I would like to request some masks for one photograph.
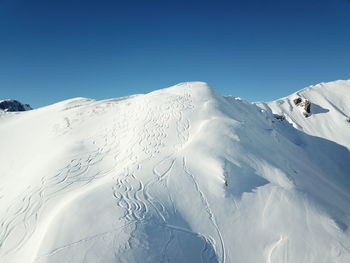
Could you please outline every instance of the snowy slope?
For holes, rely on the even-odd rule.
[[[256,104],[230,97],[223,97],[205,83],[191,81],[147,94],[103,101],[78,98],[28,112],[0,114],[0,121],[0,262],[17,262],[229,262],[350,262],[350,184],[349,174],[350,168],[349,133],[342,130],[338,133],[328,122],[333,122],[344,130],[350,127],[339,114],[346,114],[348,82],[337,82],[301,91],[301,95],[329,111],[319,109],[306,119],[287,107],[288,98],[267,104]],[[275,112],[286,115],[288,121],[275,120]],[[330,92],[327,85],[333,85],[336,93]],[[329,98],[327,106],[320,98]]]
[[[350,80],[341,80],[328,83],[321,83],[304,89],[289,96],[279,100],[267,103],[274,113],[286,116],[288,121],[293,124],[294,127],[308,134],[324,138],[338,143],[350,149],[349,131],[350,123]],[[300,107],[296,107],[292,101],[297,97],[311,101],[311,113],[310,117],[306,118],[300,113]]]

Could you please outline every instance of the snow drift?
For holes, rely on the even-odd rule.
[[[350,113],[350,81],[338,81],[314,86],[282,99],[268,103],[250,103],[235,97],[223,97],[205,83],[197,82],[183,83],[147,94],[102,101],[78,98],[23,113],[0,112],[0,254],[0,261],[5,263],[32,262],[232,262],[350,262],[350,177],[350,123],[346,121]],[[311,116],[306,119],[291,101],[297,96],[311,101]]]

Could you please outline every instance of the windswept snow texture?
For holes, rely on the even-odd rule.
[[[350,123],[346,121],[350,113],[350,80],[312,86],[289,97],[270,103],[250,103],[238,98],[221,96],[206,84],[199,82],[184,83],[148,94],[101,101],[79,98],[66,101],[28,112],[0,114],[0,263],[123,262],[232,262],[236,263],[311,262],[350,262]],[[312,104],[312,115],[306,119],[291,101],[296,95],[309,99]],[[276,118],[276,114],[283,115],[287,118]]]

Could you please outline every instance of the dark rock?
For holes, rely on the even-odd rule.
[[[4,101],[0,101],[0,110],[9,111],[7,112],[25,111],[30,110],[32,109],[29,104],[23,104],[16,100],[2,100]]]
[[[294,104],[298,106],[302,101],[303,100],[299,97],[297,98],[296,98],[293,100]]]
[[[283,121],[285,120],[285,116],[276,114],[274,114],[274,117],[276,120]]]
[[[304,108],[307,113],[310,113],[311,111],[311,102],[309,100],[305,100],[304,104]]]

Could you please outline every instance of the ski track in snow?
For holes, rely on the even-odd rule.
[[[119,219],[128,222],[135,222],[135,231],[138,223],[143,221],[149,209],[147,202],[156,209],[156,205],[151,201],[152,197],[147,192],[148,185],[144,186],[142,182],[138,178],[137,173],[140,169],[142,164],[142,158],[151,159],[155,158],[167,136],[165,130],[168,126],[167,122],[170,116],[166,109],[159,106],[153,110],[151,106],[147,107],[148,103],[144,103],[142,108],[140,108],[135,112],[140,113],[144,113],[146,112],[144,121],[145,123],[141,130],[134,130],[134,137],[130,139],[130,143],[134,143],[129,149],[126,160],[131,164],[124,168],[124,172],[116,178],[116,184],[113,188],[113,194],[117,201],[117,205],[124,210],[124,215]],[[159,202],[156,204],[161,207],[162,212],[158,212],[160,216],[164,219],[162,214],[165,210],[164,206]],[[145,156],[138,156],[138,147]],[[135,116],[135,119],[141,119],[145,116]],[[168,106],[168,110],[173,108]]]
[[[267,262],[270,263],[274,263],[275,261],[273,261],[272,258],[278,249],[282,247],[285,241],[287,239],[281,236],[279,240],[273,244],[269,251],[268,250]],[[276,262],[276,263],[281,262],[288,262],[288,260],[286,259],[282,261],[276,261]]]
[[[20,204],[16,201],[6,210],[6,216],[2,218],[1,224],[0,241],[1,239],[0,248],[3,247],[7,239],[16,228],[23,226],[24,230],[21,238],[17,240],[13,246],[4,251],[0,251],[5,255],[20,248],[25,241],[32,235],[36,228],[42,206],[55,197],[62,194],[64,191],[72,190],[73,186],[80,187],[90,183],[94,180],[109,172],[98,173],[83,177],[83,175],[87,175],[90,167],[95,164],[102,161],[103,157],[106,153],[104,148],[100,148],[86,157],[87,158],[74,159],[56,175],[52,177],[43,177],[40,186],[28,191],[21,199],[20,207],[16,207]],[[106,141],[105,147],[108,143]]]
[[[156,185],[160,185],[168,189],[167,180],[176,161],[175,155],[180,151],[182,146],[188,141],[189,135],[190,124],[189,120],[183,117],[183,111],[193,108],[189,94],[185,94],[176,99],[173,104],[161,106],[155,109],[149,109],[142,108],[137,112],[147,112],[146,117],[145,124],[142,130],[138,132],[135,139],[140,138],[138,143],[131,147],[129,158],[132,164],[126,170],[117,180],[117,184],[114,188],[114,195],[117,200],[118,206],[125,210],[124,216],[119,219],[129,222],[134,222],[137,228],[137,223],[142,223],[149,209],[148,207],[152,207],[160,219],[159,225],[168,229],[169,235],[168,241],[164,244],[162,256],[164,262],[170,262],[166,251],[175,238],[174,231],[179,231],[198,236],[200,235],[189,230],[167,224],[167,218],[169,215],[165,206],[162,202],[152,195],[150,189]],[[164,143],[164,139],[168,137],[166,130],[169,126],[168,119],[175,119],[178,139],[178,143],[173,146],[173,153],[156,163],[152,170],[154,178],[145,185],[138,179],[137,172],[141,168],[142,162],[133,148],[140,147],[145,156],[146,160],[155,158],[161,147]],[[213,243],[206,238],[202,236],[200,237],[205,240],[205,244],[202,251],[202,260],[204,263],[208,256],[204,256],[208,251],[208,245]],[[158,166],[168,162],[167,168],[162,172],[158,172]],[[175,209],[175,205],[170,194],[168,195],[172,207]],[[223,243],[220,231],[221,245],[223,248]],[[136,189],[132,185],[139,185]],[[225,249],[221,248],[222,252]]]
[[[164,101],[161,92],[157,101],[147,95],[135,97],[135,101],[123,100],[96,102],[84,110],[74,111],[85,104],[66,106],[60,120],[52,126],[52,131],[60,136],[66,136],[74,132],[76,127],[91,118],[101,119],[108,110],[112,110],[113,116],[109,115],[106,124],[96,128],[95,133],[83,139],[85,154],[72,155],[62,167],[54,172],[38,178],[37,184],[29,185],[23,193],[15,197],[3,212],[0,218],[0,259],[5,261],[25,246],[37,232],[52,233],[48,227],[53,221],[52,214],[62,215],[67,207],[79,196],[83,196],[100,184],[109,187],[111,200],[119,216],[113,219],[111,230],[88,234],[82,234],[75,239],[55,244],[46,251],[38,253],[35,260],[49,262],[51,257],[80,246],[84,247],[83,262],[91,260],[87,251],[100,242],[110,242],[115,258],[118,258],[118,253],[135,249],[140,242],[140,234],[148,226],[164,235],[157,253],[162,262],[172,262],[173,248],[180,247],[181,239],[190,237],[199,242],[200,256],[202,262],[229,262],[235,256],[231,251],[228,233],[241,233],[235,229],[227,229],[227,220],[217,215],[212,197],[201,182],[194,162],[186,152],[187,146],[191,145],[191,128],[199,126],[194,115],[195,105],[191,94],[192,84],[183,82],[181,89],[184,93],[166,94]],[[243,221],[246,217],[250,223],[252,215],[246,204],[250,202],[261,202],[258,211],[259,226],[257,236],[266,234],[273,224],[272,207],[277,207],[273,212],[278,216],[278,199],[286,206],[297,210],[299,223],[308,235],[308,239],[313,241],[315,229],[320,229],[325,232],[325,236],[342,236],[331,244],[335,255],[343,260],[350,254],[345,231],[323,222],[315,222],[315,213],[321,218],[329,216],[315,208],[312,203],[292,199],[275,187],[270,187],[270,192],[266,194],[258,188],[241,197],[232,199],[232,216],[228,222],[246,227]],[[190,223],[185,221],[193,216],[192,211],[186,211],[183,223],[181,216],[182,208],[174,191],[179,185],[172,185],[179,173],[186,179],[183,186],[193,190],[192,194],[203,214],[206,229],[199,227],[201,233],[197,233]],[[291,255],[293,237],[283,225],[279,240],[275,233],[273,237],[269,236],[271,243],[258,252],[264,262],[270,263],[287,262],[299,256]],[[333,184],[319,171],[321,175],[317,177],[313,174],[307,177],[312,182],[316,177],[320,184],[331,185],[330,193],[334,192],[345,198],[349,197],[348,192],[335,183]],[[301,161],[296,168],[291,157],[291,163],[286,162],[284,170],[294,171],[298,183],[302,182],[303,171],[310,171],[303,168]],[[270,142],[273,146],[283,143],[283,131],[272,129]],[[292,121],[295,128],[304,129],[298,123],[298,115],[285,117]],[[344,116],[344,112],[327,97],[327,102]],[[289,107],[289,111],[296,110],[289,98],[283,107]],[[5,197],[5,189],[0,186],[0,202]],[[309,240],[307,244],[311,256],[315,256]],[[247,111],[247,117],[250,110],[243,105],[239,110]],[[117,239],[120,234],[125,234],[127,239]],[[44,242],[44,237],[39,237],[36,242]],[[204,109],[210,111],[212,106],[208,104]],[[246,141],[252,143],[253,139],[248,136]],[[52,203],[55,207],[52,212],[49,208]],[[286,102],[280,101],[279,108]],[[286,145],[287,150],[294,149]],[[223,192],[228,191],[223,185]],[[220,232],[224,230],[233,232]]]
[[[95,180],[104,176],[112,171],[112,169],[102,172],[92,173],[88,173],[90,168],[102,161],[105,156],[110,152],[112,148],[116,147],[115,141],[108,141],[114,136],[109,137],[105,134],[101,134],[103,145],[84,157],[73,159],[63,168],[59,172],[53,176],[42,176],[40,185],[31,189],[30,186],[26,192],[19,197],[6,209],[6,215],[1,218],[0,225],[0,257],[4,257],[9,254],[18,251],[27,240],[32,236],[36,229],[43,206],[52,199],[60,196],[64,193],[86,185],[90,184]],[[6,247],[6,242],[11,237],[15,239],[10,247]],[[15,233],[23,227],[22,234]],[[91,144],[97,144],[93,140]]]
[[[130,146],[125,154],[118,151],[119,142],[118,138],[123,138],[129,131],[126,113],[119,112],[119,118],[114,119],[113,130],[104,130],[100,136],[103,143],[92,141],[90,145],[94,145],[98,148],[85,156],[73,159],[55,175],[42,177],[40,185],[31,189],[24,193],[19,202],[16,200],[7,208],[6,215],[1,218],[0,245],[0,256],[4,257],[20,249],[25,242],[30,238],[37,229],[41,213],[45,205],[52,199],[61,197],[63,194],[92,183],[97,179],[109,174],[118,173],[112,176],[116,182],[112,190],[117,206],[124,210],[124,214],[119,220],[124,221],[123,228],[131,224],[135,224],[134,232],[137,228],[137,224],[145,222],[144,221],[151,207],[161,220],[158,224],[168,230],[169,237],[162,250],[162,257],[165,262],[170,262],[166,251],[176,237],[175,232],[182,232],[197,236],[206,241],[202,251],[202,261],[208,258],[208,244],[213,244],[212,240],[189,230],[167,224],[168,208],[159,200],[151,194],[151,188],[158,185],[168,188],[168,178],[177,159],[176,155],[182,148],[189,138],[190,121],[184,117],[183,111],[194,109],[189,92],[181,96],[177,96],[170,105],[166,104],[155,107],[149,106],[146,102],[136,111],[137,115],[132,117],[134,123],[142,119],[145,123],[141,130],[134,130],[133,137],[129,139]],[[170,125],[169,120],[175,120],[178,142],[173,145],[173,153],[157,162],[152,171],[154,178],[145,185],[138,178],[137,172],[141,170],[142,161],[155,159],[163,146],[168,135],[166,131]],[[203,194],[199,189],[194,177],[189,172],[183,156],[183,169],[191,178],[201,198],[211,220],[218,233],[221,244],[222,262],[225,262],[225,256],[223,240],[215,219]],[[49,257],[63,250],[94,239],[117,232],[121,228],[111,231],[97,234],[59,247],[46,254],[38,255],[37,260],[43,257]],[[116,164],[110,170],[94,173],[90,172],[91,167],[101,162],[108,154],[112,154]],[[56,126],[55,131],[65,135],[74,123],[66,116],[63,127]],[[6,247],[6,242],[16,231],[23,228],[23,234],[13,242],[10,247]],[[168,168],[163,172],[158,172],[158,167],[165,163],[169,163]],[[128,163],[121,174],[118,171],[119,164]],[[170,194],[168,194],[172,209],[175,210],[175,205]],[[100,114],[99,110],[94,110],[88,114]],[[142,156],[137,155],[141,148]],[[145,111],[147,117],[143,120]],[[133,239],[133,232],[129,237]]]
[[[186,164],[186,159],[187,158],[183,157],[183,169],[192,181],[195,187],[195,188],[199,195],[205,209],[208,215],[210,220],[215,228],[219,238],[220,242],[221,256],[222,262],[225,262],[225,247],[221,232],[216,221],[214,214],[211,209],[210,206],[209,202],[205,196],[205,195],[200,189],[197,182],[196,181],[194,176],[189,170]]]
[[[36,261],[40,260],[41,258],[48,257],[52,256],[64,250],[80,244],[86,242],[88,242],[95,239],[102,238],[107,235],[114,235],[119,232],[124,228],[132,224],[132,222],[128,223],[130,224],[124,225],[114,230],[108,231],[84,238],[76,241],[57,248],[53,250],[48,253],[44,254],[42,254],[36,258]]]

